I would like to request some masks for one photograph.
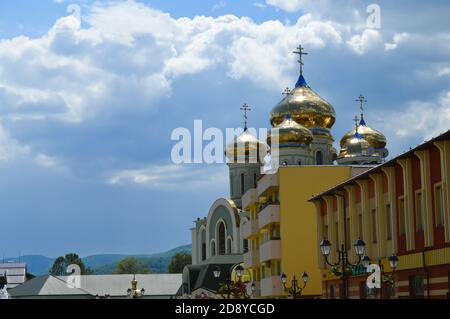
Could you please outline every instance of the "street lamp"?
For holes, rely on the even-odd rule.
[[[382,263],[379,259],[378,263],[380,270],[380,285],[386,284],[386,283],[390,285],[392,289],[395,289],[395,285],[394,274],[398,266],[398,262],[399,260],[397,256],[395,255],[391,255],[388,259],[390,267],[392,270],[392,274],[389,274],[385,273],[384,269],[384,265]],[[363,260],[363,264],[367,269],[367,267],[370,263],[370,259],[368,256],[364,256]],[[384,298],[383,297],[383,290],[381,285],[380,289],[380,299]],[[367,262],[364,261],[366,258]]]
[[[137,286],[138,282],[135,277],[135,275],[133,275],[133,278],[131,282],[131,288],[128,288],[127,291],[127,295],[128,299],[140,299],[144,296],[145,290],[144,288],[140,289],[137,289]]]
[[[231,299],[231,294],[233,290],[235,287],[236,283],[232,281],[231,277],[232,275],[233,267],[231,267],[229,273],[226,274],[224,286],[227,297],[227,299]],[[238,278],[238,283],[240,283],[244,273],[244,269],[239,263],[234,269]],[[213,274],[216,279],[219,279],[221,274],[221,270],[220,269],[217,265],[213,271]],[[244,292],[244,296],[246,297],[250,297],[254,292],[256,290],[256,286],[253,282],[251,286],[252,294],[249,296]]]
[[[301,288],[298,284],[298,279],[297,281],[295,274],[292,280],[291,286],[289,287],[286,286],[287,278],[286,274],[282,272],[281,279],[282,283],[285,290],[292,294],[294,299],[298,297],[296,296],[301,294],[303,290],[306,286],[309,278],[308,274],[305,272],[302,273],[302,279],[303,285]]]
[[[326,263],[332,267],[341,267],[340,276],[343,283],[344,293],[344,299],[348,298],[348,277],[347,268],[351,267],[355,267],[361,264],[361,261],[366,262],[368,261],[362,259],[364,255],[365,249],[365,242],[359,238],[359,239],[355,241],[354,245],[355,252],[358,257],[358,261],[354,264],[349,261],[347,249],[346,251],[344,244],[341,245],[341,249],[338,250],[338,259],[336,263],[332,263],[328,260],[331,250],[331,243],[327,239],[323,239],[320,244],[320,248],[321,252],[325,259]]]

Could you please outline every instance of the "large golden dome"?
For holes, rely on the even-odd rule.
[[[226,147],[225,154],[230,162],[240,162],[244,156],[246,162],[262,162],[267,153],[268,148],[266,144],[258,139],[246,129],[237,137],[235,137],[233,142],[229,143]]]
[[[296,146],[300,144],[307,145],[311,144],[313,140],[313,136],[310,130],[294,121],[288,113],[285,118],[283,122],[274,128],[278,129],[279,139],[278,144],[284,146],[289,146],[291,145]],[[267,140],[268,145],[272,146],[271,134],[268,135]]]
[[[387,143],[386,137],[380,132],[374,129],[369,127],[365,122],[362,115],[358,128],[358,132],[360,136],[368,142],[373,149],[381,149],[385,147]],[[353,138],[356,132],[356,128],[355,128],[344,135],[340,142],[341,149],[340,156],[344,156],[347,152],[347,148],[346,146],[349,140]]]
[[[293,120],[307,128],[314,127],[330,129],[335,122],[336,116],[334,108],[330,104],[311,89],[307,84],[303,76],[300,75],[295,87],[284,99],[273,108],[271,115],[270,121],[273,127],[275,127],[283,122],[287,114],[291,115]]]

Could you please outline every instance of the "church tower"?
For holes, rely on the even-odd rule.
[[[259,141],[256,136],[250,133],[247,126],[247,112],[251,110],[247,104],[245,104],[241,109],[244,113],[244,131],[239,136],[235,137],[233,141],[226,146],[225,154],[228,160],[230,188],[230,198],[235,204],[237,208],[241,208],[241,198],[250,188],[256,188],[257,182],[261,174],[261,169],[263,165],[263,160],[267,153],[267,145],[263,142]]]
[[[302,131],[306,128],[312,136],[312,140],[305,135],[297,145],[285,145],[282,143],[283,139],[280,131],[280,165],[332,165],[336,157],[336,151],[333,145],[334,139],[330,132],[331,128],[335,122],[336,116],[335,111],[331,104],[315,93],[307,83],[303,75],[303,56],[308,54],[300,44],[294,53],[299,55],[300,73],[299,77],[292,91],[285,91],[285,97],[272,109],[270,121],[273,127],[285,129],[287,124],[287,120],[297,123],[300,127],[295,128]]]
[[[386,147],[387,142],[385,136],[380,132],[369,127],[366,123],[364,117],[364,105],[367,101],[363,95],[360,95],[356,101],[360,103],[361,114],[359,119],[355,115],[355,128],[344,135],[340,142],[340,146],[341,148],[336,162],[340,165],[374,165],[381,164],[388,155],[389,153]]]

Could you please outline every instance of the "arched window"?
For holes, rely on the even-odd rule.
[[[258,174],[254,173],[254,188],[257,188],[257,175]]]
[[[223,222],[220,222],[218,226],[218,246],[219,250],[217,254],[222,255],[226,253],[226,240],[225,235],[226,237],[225,230],[225,226]]]
[[[316,154],[316,165],[323,165],[323,155],[322,151],[317,151]]]
[[[205,260],[206,258],[206,244],[204,241],[201,246],[201,261]]]
[[[216,245],[214,240],[212,240],[210,246],[210,254],[211,256],[215,256],[216,254]]]
[[[288,162],[287,161],[283,161],[282,164],[282,166],[288,166]]]
[[[226,253],[229,254],[233,253],[232,252],[232,239],[230,238],[228,238],[227,241]]]
[[[249,240],[245,239],[243,241],[243,252],[246,253],[247,253],[249,249],[247,248],[249,248],[248,245],[248,241]]]
[[[240,179],[241,185],[241,195],[245,194],[244,193],[245,185],[245,177],[243,173],[241,175],[241,181]]]
[[[302,164],[302,163],[299,159],[298,164],[300,167]]]

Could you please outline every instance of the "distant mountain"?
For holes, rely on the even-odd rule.
[[[167,272],[168,266],[173,256],[179,252],[184,252],[191,253],[192,249],[191,245],[186,245],[177,247],[168,251],[154,254],[135,255],[117,254],[103,254],[88,256],[83,258],[85,265],[93,269],[95,274],[110,274],[114,272],[116,262],[127,257],[135,257],[149,268],[152,273],[163,273]],[[20,258],[21,262],[27,262],[28,273],[29,272],[35,275],[43,275],[47,274],[53,263],[55,258],[51,258],[39,255],[25,255]],[[4,261],[18,262],[19,258],[8,258]]]

